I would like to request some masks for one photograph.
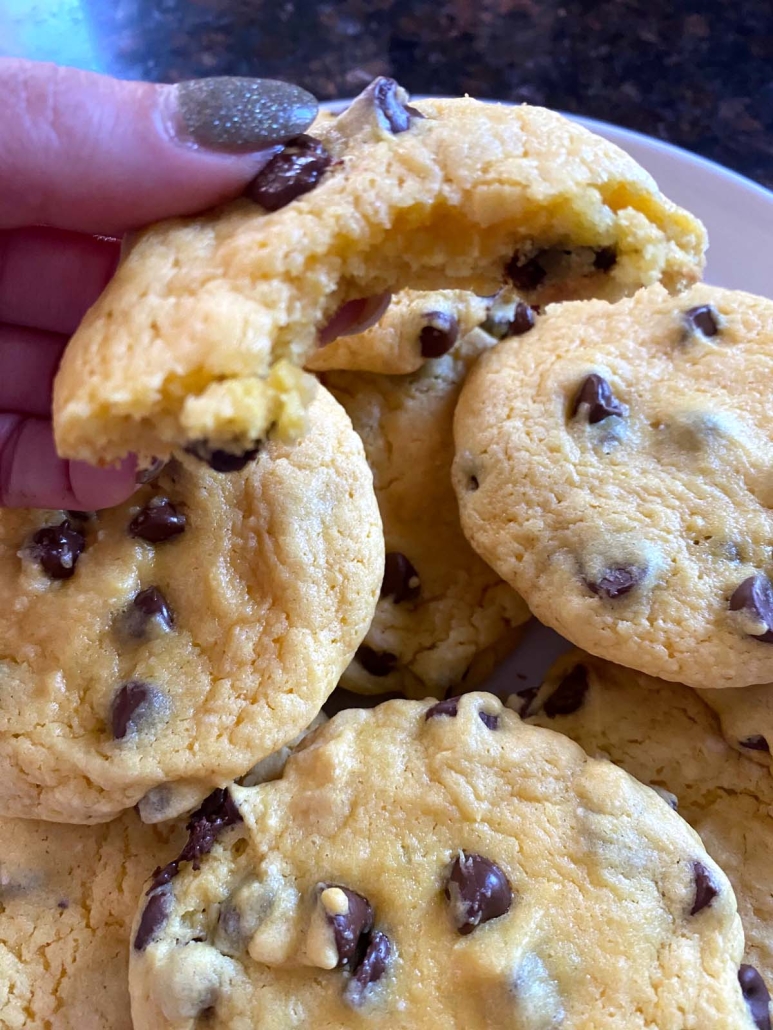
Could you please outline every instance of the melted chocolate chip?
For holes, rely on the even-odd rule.
[[[33,535],[31,553],[49,577],[58,580],[64,580],[73,577],[78,560],[85,547],[85,538],[82,533],[72,528],[69,520],[64,520],[59,525],[43,527]]]
[[[458,338],[459,332],[459,324],[457,319],[454,315],[438,311],[429,312],[422,317],[429,323],[420,330],[419,338],[421,355],[426,358],[438,358],[450,351]]]
[[[762,735],[754,735],[739,741],[739,746],[749,750],[770,753],[770,746],[766,738]]]
[[[174,617],[171,607],[161,591],[155,587],[149,587],[136,595],[129,608],[123,615],[121,621],[122,628],[129,636],[139,639],[147,635],[150,625],[154,624],[162,632],[170,631],[174,625]]]
[[[373,909],[367,899],[360,894],[345,887],[334,884],[324,884],[325,888],[336,887],[345,894],[348,904],[347,913],[340,915],[327,915],[333,930],[338,956],[338,965],[342,967],[352,967],[362,951],[363,938],[369,934],[373,926]]]
[[[719,893],[719,889],[714,882],[708,869],[700,861],[694,861],[692,865],[695,887],[695,895],[690,914],[695,915],[711,904],[714,899]]]
[[[535,309],[524,302],[519,301],[515,308],[513,318],[508,324],[506,336],[519,336],[524,334],[533,328],[536,323],[536,316]]]
[[[199,869],[201,857],[210,852],[215,842],[224,829],[242,821],[242,817],[227,788],[218,788],[211,793],[191,816],[186,826],[189,836],[185,846],[178,857],[162,868],[158,868],[154,871],[153,878],[148,894],[167,884],[177,875],[182,862],[191,862],[194,869]]]
[[[380,652],[366,645],[362,645],[356,651],[355,658],[366,672],[375,677],[386,677],[392,672],[398,661],[397,656],[389,652]]]
[[[479,711],[479,718],[487,728],[492,731],[497,730],[499,726],[499,716],[495,714]]]
[[[212,470],[222,473],[239,472],[257,457],[262,449],[262,442],[257,443],[254,447],[240,453],[235,453],[220,449],[211,449],[206,441],[196,441],[185,447],[186,452],[198,458],[209,466]]]
[[[751,634],[758,641],[768,643],[773,643],[773,585],[767,576],[763,574],[758,574],[743,581],[736,589],[730,599],[729,606],[732,611],[746,610],[763,626],[762,632]]]
[[[581,708],[589,687],[587,669],[581,665],[576,665],[563,678],[556,689],[546,700],[542,707],[545,714],[550,718],[572,714]]]
[[[506,913],[510,909],[513,899],[512,890],[505,874],[496,863],[478,854],[463,852],[453,862],[444,895],[451,901],[452,918],[459,934],[468,935],[478,926]]]
[[[520,262],[520,256],[517,252],[506,267],[507,274],[514,286],[520,290],[529,291],[537,289],[542,283],[547,275],[546,271],[539,262],[539,255],[523,263]]]
[[[185,531],[187,521],[185,515],[181,512],[168,500],[162,497],[157,497],[152,500],[134,516],[129,525],[128,531],[131,536],[153,543],[165,542],[181,534]]]
[[[151,941],[155,938],[167,919],[171,910],[172,896],[168,890],[158,890],[151,893],[142,914],[133,945],[136,951],[143,951]]]
[[[584,379],[572,403],[570,410],[570,419],[575,417],[582,412],[589,424],[595,424],[611,416],[625,417],[629,410],[614,397],[609,383],[601,376],[594,373]]]
[[[627,594],[644,580],[646,569],[630,566],[617,566],[608,568],[599,579],[594,581],[586,580],[589,589],[595,594],[614,600]]]
[[[305,133],[291,141],[255,176],[245,191],[245,195],[271,213],[279,210],[295,199],[311,191],[317,184],[331,163],[332,157],[320,141]]]
[[[442,700],[430,707],[425,713],[425,721],[442,716],[446,716],[454,718],[457,716],[459,699],[458,697],[453,697]]]
[[[688,330],[693,333],[697,332],[706,337],[714,337],[719,333],[720,323],[720,318],[716,309],[713,305],[701,305],[689,309],[683,313]]]
[[[596,251],[593,262],[594,268],[603,272],[608,272],[617,262],[617,249],[613,246],[607,246]]]
[[[390,941],[384,933],[375,929],[371,934],[364,954],[360,962],[353,970],[352,975],[344,991],[345,1000],[354,1007],[361,1005],[367,993],[367,989],[382,979],[387,969],[392,949]]]
[[[136,731],[141,724],[158,704],[160,697],[160,692],[150,684],[140,681],[129,681],[121,686],[114,697],[111,707],[110,722],[114,739],[121,740]]]
[[[411,118],[423,118],[422,114],[414,108],[404,104],[398,99],[397,90],[400,88],[395,80],[387,77],[378,77],[371,86],[374,104],[383,115],[391,132],[397,134],[408,130],[411,126]]]
[[[763,979],[757,970],[750,965],[744,964],[739,969],[738,978],[744,998],[750,1011],[751,1017],[758,1030],[771,1030],[770,1011],[770,995]]]
[[[388,552],[385,558],[385,568],[380,595],[383,599],[391,597],[395,604],[416,599],[420,592],[420,582],[416,569],[405,555],[399,552]]]

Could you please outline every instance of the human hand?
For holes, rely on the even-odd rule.
[[[60,460],[56,454],[50,420],[52,384],[64,347],[88,307],[94,302],[118,264],[121,234],[159,219],[200,211],[239,194],[286,140],[303,132],[316,116],[317,100],[294,85],[254,79],[206,79],[174,86],[124,82],[89,73],[16,59],[0,59],[0,257],[0,506],[93,510],[122,502],[135,488],[135,464],[127,459],[119,468],[97,469],[80,462]]]

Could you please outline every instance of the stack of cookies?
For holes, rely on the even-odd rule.
[[[325,116],[272,160],[239,200],[202,217],[159,224],[142,233],[71,342],[55,383],[55,430],[61,455],[104,464],[137,453],[143,480],[128,503],[102,512],[0,512],[0,593],[5,597],[0,675],[0,1021],[3,1030],[288,1030],[294,1028],[401,1030],[771,1030],[773,768],[773,628],[773,428],[766,399],[773,369],[773,302],[700,284],[707,238],[699,221],[664,198],[649,175],[612,145],[547,110],[455,100],[410,101],[393,80],[378,79],[338,117]],[[485,682],[535,617],[575,645],[536,686],[487,694]],[[383,314],[370,328],[320,347],[321,331],[345,304]]]

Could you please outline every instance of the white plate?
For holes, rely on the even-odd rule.
[[[622,148],[653,175],[665,196],[698,215],[707,227],[710,243],[706,279],[713,284],[773,297],[773,193],[731,170],[675,146],[635,132],[592,119],[576,117],[576,121]],[[502,695],[541,684],[544,673],[553,661],[572,645],[533,619],[521,644],[497,671],[486,686],[494,692]],[[336,111],[343,109],[350,101],[335,101],[320,106]]]

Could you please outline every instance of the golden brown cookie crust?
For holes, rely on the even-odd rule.
[[[424,1027],[475,1028],[552,1025],[600,1030],[706,1027],[751,1030],[737,978],[744,944],[730,886],[694,833],[658,795],[606,761],[593,760],[565,736],[527,726],[490,695],[471,692],[449,706],[403,701],[339,713],[287,765],[283,779],[259,788],[233,790],[233,802],[217,817],[232,823],[236,805],[244,821],[224,830],[195,870],[186,862],[172,878],[155,877],[135,922],[130,977],[135,1030],[191,1027],[205,1007],[213,1030],[245,1026],[281,1030],[293,1019],[301,1025],[408,1030]],[[373,963],[363,971],[361,953],[345,951],[347,935],[336,937],[329,920],[338,913]],[[470,882],[485,868],[492,904],[479,897]],[[384,963],[372,961],[376,946]]]
[[[773,604],[769,580],[773,515],[771,422],[769,388],[773,372],[773,301],[701,284],[674,298],[658,285],[616,304],[594,301],[551,306],[525,337],[505,341],[482,358],[467,380],[456,411],[454,479],[464,531],[480,555],[520,592],[538,618],[586,650],[653,675],[715,690],[773,680],[773,647],[765,619],[773,622]],[[750,597],[751,580],[763,591]]]
[[[192,456],[175,461],[124,505],[73,523],[86,543],[71,579],[53,580],[42,568],[32,536],[43,524],[59,525],[66,513],[4,510],[0,518],[0,595],[5,613],[0,630],[0,811],[8,815],[76,822],[104,821],[143,800],[149,818],[162,818],[191,808],[214,788],[242,774],[304,730],[335,686],[370,624],[384,567],[383,533],[363,447],[342,407],[321,387],[311,408],[309,433],[293,447],[273,443],[240,473],[216,474]],[[167,500],[187,522],[181,534],[155,543],[131,534],[132,521],[146,505]],[[171,610],[172,627],[139,618],[134,599],[151,587],[159,589]]]

